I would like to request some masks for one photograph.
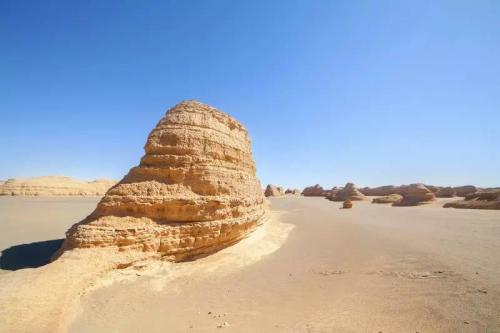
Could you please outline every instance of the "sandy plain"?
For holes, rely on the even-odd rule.
[[[47,199],[37,198],[0,198],[0,243],[2,251],[0,281],[0,327],[2,332],[34,331],[39,320],[38,331],[85,332],[216,332],[223,330],[238,332],[500,332],[500,211],[440,208],[446,200],[419,207],[394,207],[357,201],[351,210],[338,209],[342,205],[322,198],[285,197],[271,199],[272,220],[265,227],[238,244],[213,255],[196,261],[174,264],[153,260],[146,260],[120,270],[100,270],[89,284],[86,275],[79,283],[72,282],[69,295],[57,289],[67,290],[68,284],[53,281],[50,294],[61,292],[60,303],[53,306],[58,312],[39,311],[40,305],[44,305],[43,293],[25,299],[1,297],[18,284],[44,269],[54,278],[73,268],[68,275],[75,278],[90,270],[89,263],[73,258],[36,268],[17,269],[25,265],[10,258],[5,266],[5,249],[16,249],[16,245],[62,238],[66,228],[93,210],[97,199],[81,198]],[[33,316],[12,318],[16,313],[31,311]],[[58,315],[42,323],[41,317],[53,313]]]

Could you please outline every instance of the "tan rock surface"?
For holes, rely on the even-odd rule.
[[[478,191],[478,190],[475,186],[471,185],[466,185],[464,186],[453,187],[455,191],[457,196],[461,197],[465,197],[466,195],[474,193]]]
[[[315,184],[317,185],[307,187],[302,191],[302,195],[307,196],[323,196],[323,197],[328,195],[328,191],[327,191],[322,187],[318,184]]]
[[[275,186],[270,184],[268,184],[264,193],[264,194],[266,197],[275,196],[275,197],[282,196],[285,194],[283,188],[279,186]]]
[[[435,194],[428,189],[425,185],[421,184],[411,184],[407,186],[402,186],[402,193],[403,198],[399,201],[393,203],[393,206],[415,206],[424,204],[429,203],[435,200]]]
[[[390,195],[378,197],[373,199],[372,202],[372,203],[383,204],[390,203],[394,203],[399,201],[403,198],[402,195],[398,194],[390,194]]]
[[[264,221],[267,216],[267,210],[252,156],[250,140],[246,129],[233,118],[210,106],[194,101],[185,101],[171,108],[150,134],[145,146],[145,153],[139,165],[135,167],[114,187],[108,191],[93,213],[68,231],[63,249],[102,247],[117,247],[121,250],[130,249],[158,253],[166,259],[178,261],[212,253],[239,241]]]
[[[384,186],[381,186],[372,188],[368,187],[365,187],[358,190],[363,194],[367,196],[387,196],[393,194],[398,194],[401,192],[401,188],[399,186],[388,185]]]
[[[443,207],[446,208],[452,208],[475,209],[500,209],[500,189],[495,191],[488,191],[472,193],[467,195],[464,200],[460,200],[446,203]]]
[[[116,183],[115,181],[104,179],[100,179],[89,182],[77,180],[66,176],[43,176],[24,179],[10,179],[1,184],[0,182],[0,195],[23,196],[101,196],[105,194],[108,189]]]
[[[343,201],[348,200],[353,201],[366,200],[367,198],[355,187],[353,183],[347,183],[344,188],[338,191],[333,195],[330,198],[331,201]]]

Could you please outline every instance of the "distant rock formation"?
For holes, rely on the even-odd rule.
[[[180,261],[209,254],[236,243],[265,221],[268,215],[264,197],[256,173],[249,136],[245,127],[231,117],[210,106],[194,101],[184,101],[170,109],[149,135],[145,147],[145,153],[139,165],[133,168],[118,184],[108,191],[93,213],[81,222],[69,229],[62,251],[75,248],[112,247],[121,250],[135,250],[156,253],[169,260]]]
[[[500,209],[500,190],[491,190],[489,191],[479,192],[467,194],[464,200],[460,200],[446,203],[443,207],[446,208],[451,208],[474,209]]]
[[[435,200],[435,196],[425,185],[421,184],[413,184],[401,187],[402,193],[403,198],[399,201],[393,203],[392,206],[415,206],[424,204],[429,203]]]
[[[275,197],[282,196],[285,194],[283,188],[279,186],[273,186],[275,185],[268,184],[264,193],[265,196],[268,197],[273,196]]]
[[[373,199],[372,202],[372,203],[381,204],[394,203],[399,201],[403,198],[402,195],[398,194],[389,194],[389,195],[378,197]]]
[[[100,179],[89,182],[77,180],[69,177],[61,176],[43,176],[24,179],[9,179],[2,184],[0,184],[0,195],[7,196],[103,196],[109,188],[113,186],[117,182],[106,179]]]
[[[333,197],[341,190],[343,189],[340,187],[333,187],[329,192],[326,197],[326,199],[331,200],[332,200]]]
[[[320,196],[324,197],[328,195],[328,191],[327,191],[322,187],[318,184],[317,184],[313,186],[307,187],[302,191],[302,195],[307,196]]]
[[[435,186],[431,185],[423,184],[429,191],[435,194],[443,187],[440,186]]]
[[[290,195],[296,195],[300,196],[301,195],[301,191],[298,189],[287,189],[285,192],[285,194]]]
[[[359,190],[361,193],[367,196],[387,196],[393,194],[399,194],[401,191],[401,187],[397,187],[392,185],[385,185],[387,186],[373,187],[375,188],[365,187]]]
[[[364,195],[355,187],[353,183],[346,183],[345,187],[330,196],[330,200],[333,201],[343,201],[347,200],[356,201],[365,200],[367,199],[365,195]]]
[[[434,194],[439,198],[449,198],[454,197],[456,196],[456,192],[454,188],[450,187],[442,187]]]
[[[462,186],[454,187],[454,188],[456,195],[456,196],[463,197],[468,196],[466,195],[471,194],[477,192],[478,190],[475,186],[471,185],[464,185],[466,186]]]

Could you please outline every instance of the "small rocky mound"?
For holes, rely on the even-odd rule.
[[[106,179],[100,179],[89,182],[77,180],[66,176],[43,176],[24,179],[10,179],[1,184],[0,185],[0,195],[19,196],[103,196],[109,188],[113,186],[117,182]]]
[[[347,200],[356,201],[365,200],[367,199],[365,195],[364,195],[355,187],[353,183],[347,183],[343,189],[339,190],[333,195],[330,198],[331,201],[343,201]]]
[[[398,194],[389,194],[389,195],[378,197],[373,199],[372,202],[372,203],[381,204],[394,203],[399,201],[403,198],[402,195]]]
[[[401,187],[402,191],[401,195],[404,197],[401,200],[393,203],[392,206],[415,206],[429,203],[435,200],[435,196],[425,185],[421,184],[413,184]]]
[[[351,201],[349,200],[345,200],[343,203],[343,209],[348,209],[352,208],[353,205]]]
[[[285,192],[285,194],[290,195],[296,195],[300,196],[301,195],[301,191],[298,189],[287,189]]]
[[[318,184],[316,184],[316,185],[308,187],[307,187],[302,191],[302,195],[307,196],[317,196],[324,197],[328,195],[329,191],[326,190]]]
[[[268,197],[272,196],[275,197],[283,196],[285,194],[283,188],[279,186],[275,186],[270,184],[268,184],[264,193],[265,196]]]
[[[145,147],[145,153],[138,166],[132,168],[119,183],[108,191],[92,214],[69,230],[61,251],[79,248],[109,247],[121,250],[135,250],[159,255],[168,260],[178,261],[207,255],[238,242],[266,220],[268,215],[261,186],[256,176],[256,170],[251,149],[250,139],[244,126],[228,115],[210,106],[194,101],[185,101],[170,109],[149,135]]]
[[[435,193],[436,197],[441,198],[449,198],[454,197],[456,196],[456,192],[454,188],[450,187],[442,187]]]
[[[479,192],[467,194],[464,200],[455,201],[446,203],[443,207],[446,208],[476,209],[493,209],[497,210],[500,209],[500,189],[495,191],[491,191]]]

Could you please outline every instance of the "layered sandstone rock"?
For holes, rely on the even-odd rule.
[[[265,196],[268,197],[273,196],[275,197],[282,196],[285,194],[283,188],[279,186],[273,186],[275,185],[268,184],[264,193]]]
[[[490,191],[479,192],[467,194],[464,200],[460,200],[446,203],[443,207],[446,208],[450,208],[477,209],[500,209],[500,190],[494,190]]]
[[[365,187],[359,190],[361,193],[367,196],[387,196],[393,194],[399,194],[401,191],[401,187],[397,186],[397,187],[392,185],[389,185],[385,186],[381,186],[372,188],[368,187]]]
[[[167,259],[177,261],[209,254],[235,243],[246,236],[267,218],[267,210],[260,184],[257,178],[247,130],[236,120],[212,107],[195,101],[184,101],[170,109],[149,135],[145,147],[145,153],[139,165],[135,167],[114,187],[108,191],[93,213],[68,231],[63,249],[99,247],[115,247],[121,250],[130,249],[155,252]]]
[[[399,201],[403,198],[402,195],[398,194],[389,194],[389,195],[378,197],[373,199],[372,202],[372,203],[381,204],[394,203]]]
[[[435,196],[433,192],[430,191],[427,187],[422,184],[412,184],[410,185],[401,187],[402,192],[401,193],[403,197],[401,200],[393,203],[393,206],[415,206],[424,204],[429,203],[435,200]]]
[[[290,195],[295,195],[299,196],[301,195],[301,191],[298,189],[287,189],[285,192],[285,194]]]
[[[330,196],[330,200],[333,201],[347,201],[345,200],[356,201],[365,200],[366,196],[361,193],[354,185],[353,183],[347,183],[344,188],[336,192],[334,195]]]
[[[436,197],[441,198],[450,198],[456,196],[456,192],[454,188],[450,187],[442,187],[435,193]]]
[[[327,191],[322,187],[318,184],[317,184],[313,186],[307,187],[302,191],[302,195],[307,196],[322,196],[324,197],[328,195],[328,191]]]
[[[69,177],[61,176],[44,176],[42,177],[38,177],[23,179],[10,179],[1,184],[0,185],[0,195],[23,196],[101,196],[105,194],[108,189],[116,183],[115,181],[104,179],[100,179],[89,182],[77,180]]]

